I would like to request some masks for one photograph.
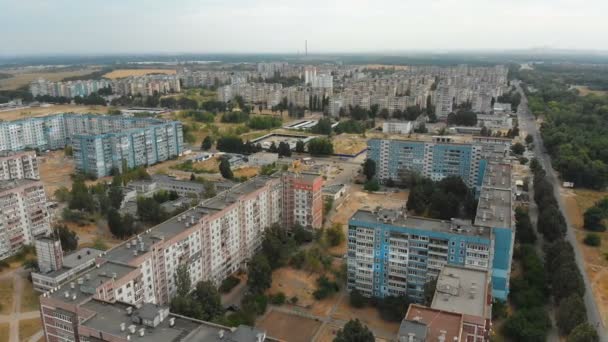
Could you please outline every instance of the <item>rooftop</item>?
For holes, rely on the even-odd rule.
[[[487,167],[480,193],[475,221],[476,225],[491,227],[502,227],[511,228],[513,211],[512,208],[512,193],[511,166],[507,164],[490,163]]]
[[[444,341],[460,341],[462,332],[463,320],[462,314],[447,312],[441,310],[430,308],[415,304],[411,304],[400,327],[399,336],[408,336],[409,333],[416,333],[421,331],[421,325],[426,326],[426,339],[423,341],[439,341],[440,336],[445,336]]]
[[[375,211],[360,209],[351,217],[350,221],[379,222],[395,226],[414,229],[418,229],[427,231],[444,232],[486,238],[490,238],[490,230],[478,227],[474,227],[469,221],[454,219],[449,221],[419,217],[405,215],[403,211],[395,209],[379,209]]]
[[[44,275],[52,277],[56,277],[66,272],[73,268],[85,263],[89,262],[99,256],[104,251],[91,248],[83,248],[75,252],[64,256],[63,262],[63,266],[61,269],[50,272]]]
[[[437,279],[437,285],[431,308],[485,318],[491,318],[491,313],[487,298],[487,294],[489,279],[487,271],[469,269],[456,266],[445,265]]]
[[[0,191],[5,191],[13,189],[19,187],[33,185],[37,184],[37,183],[42,186],[42,184],[39,180],[25,179],[15,179],[13,180],[0,180]]]
[[[85,299],[93,296],[97,287],[113,278],[120,279],[137,268],[129,266],[118,264],[110,261],[102,264],[81,275],[77,282],[72,281],[69,285],[66,283],[58,287],[56,291],[49,292],[49,296],[57,299],[61,299],[68,302],[73,301],[81,302]]]

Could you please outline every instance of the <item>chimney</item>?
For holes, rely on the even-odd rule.
[[[120,323],[120,331],[124,332],[126,329],[126,323],[122,322],[124,323]]]

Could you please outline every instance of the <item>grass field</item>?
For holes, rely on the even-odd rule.
[[[109,108],[102,106],[91,106],[69,105],[52,105],[47,107],[34,107],[5,111],[0,111],[0,120],[15,120],[30,117],[38,117],[61,113],[85,113],[106,114]]]
[[[13,69],[2,72],[5,73],[13,74],[13,77],[0,80],[0,90],[13,90],[30,83],[41,78],[51,81],[60,81],[68,77],[81,76],[100,70],[98,67],[86,67],[88,68],[70,69],[61,69],[55,70],[51,69],[41,70],[33,70]]]
[[[1,307],[0,314],[8,314],[12,312],[13,300],[13,294],[14,286],[12,278],[9,278],[0,280],[0,303]]]
[[[111,79],[125,78],[131,76],[141,76],[151,74],[175,74],[177,70],[171,69],[117,69],[119,70],[114,70],[110,72],[103,75],[103,77]]]
[[[23,320],[19,321],[19,337],[20,341],[28,341],[29,338],[42,329],[41,320],[40,318],[33,318],[35,319]]]
[[[4,342],[9,340],[9,336],[10,332],[9,327],[9,323],[0,323],[0,341]]]
[[[21,312],[27,312],[39,310],[39,298],[40,294],[38,292],[34,291],[32,283],[28,279],[24,279],[22,283],[23,283],[22,295],[21,302]]]

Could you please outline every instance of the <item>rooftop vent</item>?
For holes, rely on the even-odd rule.
[[[70,287],[71,289],[75,289],[75,283],[74,282],[70,282]]]
[[[144,328],[140,328],[139,331],[139,335],[140,337],[144,337],[145,333],[145,329]]]
[[[134,324],[130,324],[132,325],[129,325],[129,332],[132,334],[134,334],[136,330],[136,326]]]
[[[169,320],[169,326],[172,327],[175,325],[175,317],[171,317]]]
[[[126,329],[126,323],[122,322],[124,323],[120,323],[120,331],[125,331]]]
[[[218,335],[219,339],[223,339],[224,335],[224,330],[222,330],[220,329],[218,333]]]
[[[78,278],[77,281],[78,285],[82,285],[84,281],[82,277]]]
[[[130,315],[132,314],[133,308],[130,306],[129,305],[126,309],[127,314]]]

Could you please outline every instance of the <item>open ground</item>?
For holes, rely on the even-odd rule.
[[[602,96],[608,95],[608,91],[602,90],[595,90],[591,89],[587,86],[577,85],[575,85],[571,87],[579,91],[580,96],[585,96],[591,94]]]
[[[584,244],[583,240],[589,232],[583,229],[583,213],[596,202],[604,197],[608,196],[608,192],[604,192],[580,189],[573,190],[561,188],[560,193],[566,206],[566,213],[574,226],[578,247],[584,256],[585,264],[585,270],[591,283],[594,297],[605,325],[608,324],[608,232],[597,233],[602,238],[601,247],[591,247]]]
[[[107,107],[101,106],[91,106],[69,105],[50,105],[43,107],[34,107],[24,108],[7,111],[0,111],[0,120],[16,120],[31,117],[39,117],[62,113],[83,113],[106,114],[108,109]]]
[[[86,67],[82,68],[77,68],[39,69],[34,70],[32,69],[12,69],[4,70],[1,72],[13,75],[13,77],[0,80],[0,90],[13,90],[26,85],[40,78],[50,81],[62,81],[64,78],[78,76],[82,76],[100,70],[100,67]]]
[[[333,137],[332,140],[334,147],[334,153],[339,154],[355,155],[359,153],[367,148],[367,140],[360,135],[356,134],[347,134],[343,133]]]
[[[171,69],[117,69],[119,70],[114,70],[110,72],[103,75],[103,77],[111,79],[125,78],[131,76],[141,76],[151,74],[175,74],[177,70]]]

